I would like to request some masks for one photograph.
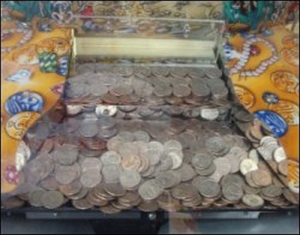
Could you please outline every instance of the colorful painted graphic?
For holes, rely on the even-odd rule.
[[[272,130],[275,137],[278,137],[285,149],[287,155],[290,160],[289,173],[289,184],[295,192],[299,190],[299,169],[297,169],[299,162],[299,90],[299,45],[298,39],[294,38],[289,31],[282,27],[278,26],[267,31],[271,32],[266,35],[262,34],[245,37],[245,34],[240,34],[228,39],[225,45],[225,55],[228,61],[227,65],[230,69],[232,81],[233,82],[236,94],[242,104],[252,112]]]

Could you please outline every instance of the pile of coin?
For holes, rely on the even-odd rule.
[[[99,208],[102,212],[113,214],[136,207],[140,210],[148,212],[160,209],[167,211],[199,210],[206,208],[233,207],[239,209],[251,208],[256,209],[263,207],[272,208],[283,208],[299,203],[298,197],[286,187],[287,176],[287,161],[283,156],[284,152],[273,137],[263,135],[256,148],[249,139],[234,133],[228,122],[209,121],[205,122],[198,119],[191,119],[185,120],[173,118],[165,121],[117,120],[109,116],[98,116],[87,110],[83,114],[84,118],[73,121],[67,118],[59,125],[59,129],[49,125],[48,136],[42,143],[37,156],[32,156],[30,160],[23,168],[21,172],[25,174],[25,182],[23,188],[26,192],[2,202],[2,206],[9,208],[17,206],[23,206],[22,200],[28,201],[31,206],[53,209],[63,206],[71,205],[78,209],[84,210]],[[117,133],[107,139],[97,133],[108,128],[115,128]],[[81,125],[86,125],[86,119],[92,122],[96,131],[91,128],[85,128],[96,133],[92,135],[87,132],[80,132]],[[263,154],[260,148],[273,149],[273,155]],[[26,138],[26,144],[30,145],[30,141],[35,138]],[[58,130],[62,127],[64,135]],[[29,136],[34,134],[29,131]],[[71,204],[66,203],[71,200]]]
[[[201,107],[195,107],[187,105],[173,106],[140,106],[124,105],[120,106],[108,105],[95,105],[89,107],[90,111],[94,111],[98,117],[105,116],[115,117],[117,119],[132,120],[136,119],[151,120],[168,120],[172,117],[194,118],[198,118],[202,120],[216,120],[221,121],[228,120],[230,111],[230,105],[225,104],[221,107],[210,104],[211,105],[204,105]],[[86,109],[85,105],[67,105],[67,114],[71,117],[79,116],[83,114],[85,109]]]
[[[192,68],[176,68],[164,66],[159,67],[131,66],[119,66],[115,67],[100,67],[97,72],[92,73],[89,66],[88,71],[82,74],[74,76],[68,79],[68,85],[66,91],[66,96],[69,103],[73,103],[94,102],[108,104],[127,105],[146,104],[151,103],[157,105],[180,103],[193,104],[199,105],[206,101],[226,100],[229,93],[224,81],[221,79],[222,71],[216,67]]]

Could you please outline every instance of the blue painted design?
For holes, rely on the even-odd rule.
[[[276,94],[269,92],[264,92],[262,96],[262,98],[266,103],[271,104],[275,104],[279,102],[279,98]]]
[[[288,126],[284,119],[278,114],[272,111],[266,110],[261,110],[254,113],[254,115],[268,127],[270,128],[276,138],[278,138],[282,136],[287,132],[288,128]]]
[[[35,92],[29,91],[24,91],[14,94],[9,97],[5,103],[5,108],[8,114],[13,115],[15,115],[21,112],[25,112],[27,111],[38,112],[42,110],[44,103],[42,96]]]
[[[270,29],[266,29],[262,32],[263,36],[269,36],[273,35],[273,33]]]
[[[58,74],[62,76],[66,76],[68,72],[68,64],[69,66],[68,60],[68,56],[64,56],[60,58],[59,59],[59,65],[57,71],[56,70],[57,74]]]
[[[258,37],[254,34],[251,34],[247,32],[242,32],[240,33],[241,37],[248,39],[254,38]]]
[[[32,72],[30,70],[26,69],[21,69],[7,77],[6,80],[12,82],[16,82],[21,84],[25,84],[29,82],[30,80],[31,75],[32,77]]]

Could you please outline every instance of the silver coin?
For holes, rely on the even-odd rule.
[[[230,173],[232,168],[230,161],[229,162],[228,158],[224,157],[221,157],[217,158],[213,161],[216,166],[216,171],[218,171],[222,176],[226,175]]]
[[[163,66],[165,67],[161,66],[157,66],[159,67],[153,67],[152,70],[152,74],[156,76],[167,76],[169,74],[170,70],[170,68]]]
[[[116,135],[117,133],[117,129],[115,128],[111,128],[109,129],[103,129],[99,130],[98,134],[97,136],[101,139],[108,139]]]
[[[119,166],[115,164],[110,164],[112,165],[107,165],[103,166],[102,172],[104,180],[107,183],[117,183],[119,182],[120,174],[121,171],[120,166]]]
[[[100,172],[102,168],[102,164],[100,160],[97,158],[86,158],[81,162],[81,166],[82,172],[87,172],[91,171],[96,172]]]
[[[210,167],[213,162],[213,157],[208,154],[203,152],[204,153],[199,152],[194,155],[191,162],[192,162],[192,164],[195,168],[206,169]]]
[[[230,201],[237,201],[241,200],[244,194],[243,191],[242,187],[236,184],[227,184],[223,186],[222,191],[224,198],[228,199]]]
[[[201,195],[208,198],[213,198],[217,196],[218,196],[221,191],[221,189],[218,183],[215,182],[210,180],[203,180],[205,181],[201,181],[197,188]]]
[[[95,110],[96,114],[99,116],[103,115],[110,116],[114,116],[117,112],[117,107],[115,106],[99,105],[98,105]]]
[[[172,170],[179,168],[182,164],[183,160],[183,153],[180,151],[171,151],[173,152],[168,152],[167,155],[168,156],[172,158],[172,164],[173,162]]]
[[[140,131],[136,131],[133,133],[134,139],[135,141],[139,141],[148,142],[150,141],[150,137],[148,133],[143,131],[142,131],[138,130]]]
[[[133,73],[133,69],[131,67],[119,66],[114,68],[114,73],[118,74],[125,77],[130,77]]]
[[[141,197],[145,200],[153,200],[157,198],[163,193],[163,189],[157,181],[158,180],[153,179],[145,182],[139,187],[138,192]]]
[[[168,85],[158,85],[160,86],[155,86],[153,93],[157,96],[159,97],[163,97],[170,96],[172,93],[172,87]]]
[[[216,108],[202,108],[200,113],[202,118],[206,120],[214,120],[218,118],[219,116],[219,110]]]
[[[151,165],[156,165],[160,160],[162,156],[163,152],[163,147],[161,143],[154,141],[152,141],[147,144],[146,148],[141,149],[140,153],[141,155],[142,156],[148,158]]]
[[[189,86],[188,85],[180,84],[179,85],[173,86],[173,92],[174,96],[181,98],[182,97],[186,97],[190,95],[191,94],[191,90]]]
[[[122,143],[126,142],[123,138],[118,135],[114,137],[113,137],[107,141],[107,148],[108,150],[117,152],[121,144],[124,144]]]
[[[205,73],[201,70],[203,69],[197,68],[191,68],[188,73],[191,78],[195,78],[196,79],[201,78],[205,76]]]
[[[108,93],[108,87],[104,84],[96,84],[98,85],[91,86],[90,91],[91,94],[97,97],[102,96]]]
[[[208,77],[212,79],[217,79],[221,77],[222,73],[222,72],[219,68],[215,67],[210,67],[212,68],[207,67],[209,68],[203,68],[202,70],[205,74]]]
[[[97,121],[97,126],[98,124],[99,129],[103,130],[107,129],[111,129],[115,127],[116,125],[116,120],[113,118],[109,116],[105,116],[101,115]]]
[[[211,91],[210,92],[210,88],[209,88],[206,83],[202,82],[198,83],[192,82],[192,91],[193,95],[197,96],[198,97],[205,97],[209,96]]]
[[[97,185],[102,181],[102,177],[100,173],[101,172],[95,171],[88,171],[90,172],[85,172],[81,175],[80,180],[80,181],[84,187],[91,188],[95,187]]]
[[[165,171],[167,172],[162,172],[157,175],[156,178],[157,181],[160,186],[165,189],[171,188],[180,183],[181,181],[181,176],[178,172],[172,171]]]
[[[165,154],[166,153],[167,153],[175,151],[182,151],[183,148],[182,147],[181,143],[179,141],[175,140],[169,140],[165,142],[163,146]]]
[[[171,68],[170,73],[170,75],[176,78],[182,78],[186,76],[188,72],[188,69],[180,67],[173,67],[175,68]]]
[[[133,133],[126,131],[123,131],[119,132],[118,136],[122,138],[125,142],[133,142],[134,140],[134,138]]]
[[[178,172],[181,176],[181,181],[183,182],[188,181],[192,179],[196,176],[196,172],[194,170],[189,164],[184,163],[175,171]]]
[[[120,96],[129,95],[133,93],[133,87],[128,83],[121,83],[117,84],[113,87],[111,87],[109,92],[113,95],[116,96]]]
[[[129,157],[134,155],[138,155],[139,153],[139,148],[136,146],[131,143],[133,142],[128,142],[121,144],[118,150],[118,152],[121,156],[123,158]]]
[[[78,155],[78,150],[77,146],[69,144],[64,144],[58,148],[57,147],[53,153],[54,157],[60,164],[65,165],[70,165],[74,164],[77,159]]]
[[[139,173],[137,171],[129,170],[125,170],[120,173],[120,181],[121,185],[125,188],[133,188],[137,186],[141,181],[141,177]]]
[[[151,69],[148,67],[136,66],[133,68],[134,74],[135,75],[140,78],[143,79],[150,76],[151,74]]]
[[[82,106],[78,105],[66,105],[66,108],[67,114],[71,115],[75,115],[80,113],[82,109]]]
[[[121,156],[116,152],[112,151],[108,151],[104,153],[103,153],[100,159],[103,164],[103,165],[116,164],[117,164],[117,165],[121,163]]]
[[[151,96],[154,90],[154,87],[150,84],[144,81],[142,81],[135,79],[132,84],[134,89],[135,93],[136,94],[140,97],[147,97]]]
[[[81,124],[79,128],[79,133],[84,137],[93,137],[98,134],[98,129],[96,121],[84,120]]]

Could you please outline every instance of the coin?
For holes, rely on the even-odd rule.
[[[153,67],[152,70],[152,74],[156,76],[167,76],[169,74],[170,70],[169,68],[164,66],[164,67],[162,66],[158,66],[160,67]]]
[[[141,149],[140,153],[141,155],[142,156],[148,158],[151,165],[156,165],[160,160],[164,150],[163,146],[160,142],[154,141],[152,141],[147,144],[146,148]]]
[[[229,174],[222,177],[221,184],[224,188],[224,185],[233,184],[235,184],[239,186],[239,187],[243,187],[244,183],[243,179],[240,175],[234,174]]]
[[[104,206],[100,207],[100,209],[103,213],[108,214],[116,214],[120,212],[120,210],[116,208],[111,205],[106,205],[108,206]]]
[[[201,78],[205,76],[205,73],[199,68],[191,68],[188,73],[191,78],[195,78],[196,79]]]
[[[73,200],[77,200],[85,198],[88,193],[88,189],[84,187],[82,187],[79,193],[78,193],[74,195],[68,197]]]
[[[193,179],[196,174],[196,173],[193,168],[189,165],[185,163],[183,163],[176,171],[180,174],[181,178],[182,183],[183,182],[188,181],[192,179]]]
[[[290,189],[287,188],[283,190],[283,194],[286,199],[293,204],[298,205],[299,205],[299,194],[297,194],[293,193]]]
[[[71,196],[72,196],[79,193],[80,192],[82,188],[82,184],[78,181],[75,181],[70,184],[66,185],[60,185],[59,188],[60,192],[64,194],[64,195],[68,197]]]
[[[271,184],[272,183],[272,179],[270,175],[267,171],[259,169],[251,172],[251,176],[253,180],[253,181],[256,185],[263,186],[267,186]]]
[[[275,149],[274,154],[274,158],[277,163],[281,163],[279,162],[286,160],[287,158],[283,147],[279,147]]]
[[[100,159],[103,165],[116,164],[117,164],[117,165],[121,163],[121,156],[116,152],[112,151],[108,151],[104,153],[103,153]]]
[[[41,207],[43,205],[42,202],[41,197],[42,199],[42,196],[47,192],[44,190],[36,190],[34,191],[33,191],[29,193],[29,197],[28,199],[31,206],[37,207]]]
[[[163,192],[163,188],[162,188],[157,180],[153,179],[145,182],[139,187],[138,191],[141,197],[145,200],[153,200],[160,196]]]
[[[215,108],[203,108],[201,109],[201,113],[200,113],[202,118],[206,120],[214,120],[218,118],[219,114],[219,110]]]
[[[76,162],[74,165],[68,166],[56,165],[55,170],[55,177],[57,181],[61,184],[69,184],[75,180],[79,175],[78,175],[80,171],[80,167]]]
[[[97,185],[101,182],[102,178],[101,174],[97,171],[93,171],[89,170],[88,172],[83,172],[80,178],[80,182],[82,183],[84,187],[91,188],[95,187]]]
[[[199,152],[194,155],[191,162],[192,162],[192,165],[196,168],[205,169],[209,168],[212,164],[213,162],[213,158],[207,153],[202,152],[204,153]]]
[[[172,188],[172,196],[177,199],[181,200],[185,200],[185,199],[193,197],[198,194],[197,190],[190,184],[186,183],[182,183],[176,186],[177,187]]]
[[[242,199],[243,203],[251,208],[253,208],[257,209],[263,206],[264,204],[264,200],[259,196],[255,194],[245,194]]]
[[[84,137],[94,137],[98,132],[97,124],[96,121],[88,120],[83,120],[79,128],[79,133]]]
[[[4,207],[6,209],[10,209],[23,207],[25,203],[25,201],[20,199],[21,198],[15,197],[11,197],[7,199],[2,201],[1,199],[1,208]]]
[[[80,210],[87,210],[92,208],[93,206],[93,205],[89,203],[89,202],[86,198],[82,198],[84,199],[72,200],[72,205],[76,208]]]
[[[254,162],[258,164],[259,160],[259,157],[256,149],[252,149],[249,153],[249,159],[253,160]]]
[[[280,161],[278,165],[278,169],[280,173],[286,176],[287,176],[288,172],[288,161],[286,160],[282,160],[284,161]]]
[[[173,92],[174,96],[181,98],[182,97],[186,97],[190,95],[191,94],[191,90],[188,85],[182,84],[178,84],[180,85],[173,86]]]
[[[137,141],[149,142],[150,141],[150,137],[148,133],[144,131],[140,131],[142,130],[138,131],[135,131],[133,134],[134,140]]]
[[[128,189],[135,188],[141,181],[141,177],[139,173],[137,171],[133,170],[125,170],[120,173],[120,182],[122,186],[126,189]]]
[[[229,159],[224,157],[221,157],[217,158],[213,161],[216,167],[216,170],[219,174],[223,176],[229,174],[231,171],[232,167],[229,160],[227,160]]]
[[[222,189],[223,197],[232,202],[236,202],[243,198],[243,190],[241,186],[240,185],[229,183],[231,184],[225,184]]]
[[[205,74],[208,77],[212,79],[220,78],[222,74],[222,71],[216,67],[213,68],[213,67],[209,68],[203,68],[202,70]]]
[[[56,191],[48,191],[44,193],[41,198],[41,202],[44,207],[48,209],[55,209],[61,206],[64,202],[64,198],[62,194],[60,192]]]
[[[272,198],[279,197],[281,194],[282,196],[282,189],[279,187],[275,185],[269,185],[269,186],[262,188],[261,192],[264,196]]]
[[[217,137],[212,137],[206,140],[205,145],[208,150],[213,154],[217,156],[221,156],[226,154],[230,150],[227,145],[223,138],[221,137],[215,136]]]
[[[108,184],[104,184],[104,189],[106,193],[114,197],[119,197],[124,196],[126,192],[124,188],[123,188],[121,184],[117,183],[112,183]]]
[[[244,159],[240,164],[240,170],[243,175],[245,175],[250,172],[258,170],[258,167],[256,163],[251,159]]]
[[[161,84],[156,86],[155,85],[153,93],[157,96],[160,97],[166,97],[171,95],[172,93],[172,87],[169,85],[165,85],[165,84],[163,85]]]
[[[248,194],[259,194],[261,190],[259,188],[255,188],[247,185],[248,184],[243,184],[243,188],[245,193]]]
[[[119,182],[120,174],[120,167],[118,165],[114,164],[109,164],[111,165],[104,165],[102,171],[103,177],[105,182],[108,183],[115,183]]]
[[[205,169],[195,168],[195,170],[199,175],[204,176],[210,176],[216,172],[216,166],[213,162],[209,167],[210,168]],[[218,173],[218,174],[220,177],[222,176]],[[219,181],[218,179],[217,182]]]
[[[81,162],[81,166],[82,172],[87,172],[91,171],[96,172],[100,172],[102,168],[102,164],[100,160],[97,158],[86,158]]]
[[[221,189],[218,183],[215,182],[210,180],[205,180],[201,182],[200,183],[198,187],[199,188],[197,188],[201,195],[208,198],[213,198],[217,196],[220,193]]]
[[[138,209],[144,212],[153,212],[158,210],[158,205],[156,201],[154,200],[147,200],[149,201],[144,200],[139,204]]]
[[[181,179],[181,175],[177,172],[173,171],[166,171],[164,172],[160,172],[156,177],[156,179],[158,183],[161,187],[165,189],[170,188],[180,183]]]
[[[78,150],[77,146],[68,144],[64,144],[58,148],[56,148],[53,154],[54,154],[54,157],[60,164],[65,165],[71,165],[75,163],[77,159],[78,155]]]
[[[54,178],[56,177],[50,176],[46,178],[40,182],[40,185],[43,189],[48,190],[57,190],[59,186],[57,180]]]

